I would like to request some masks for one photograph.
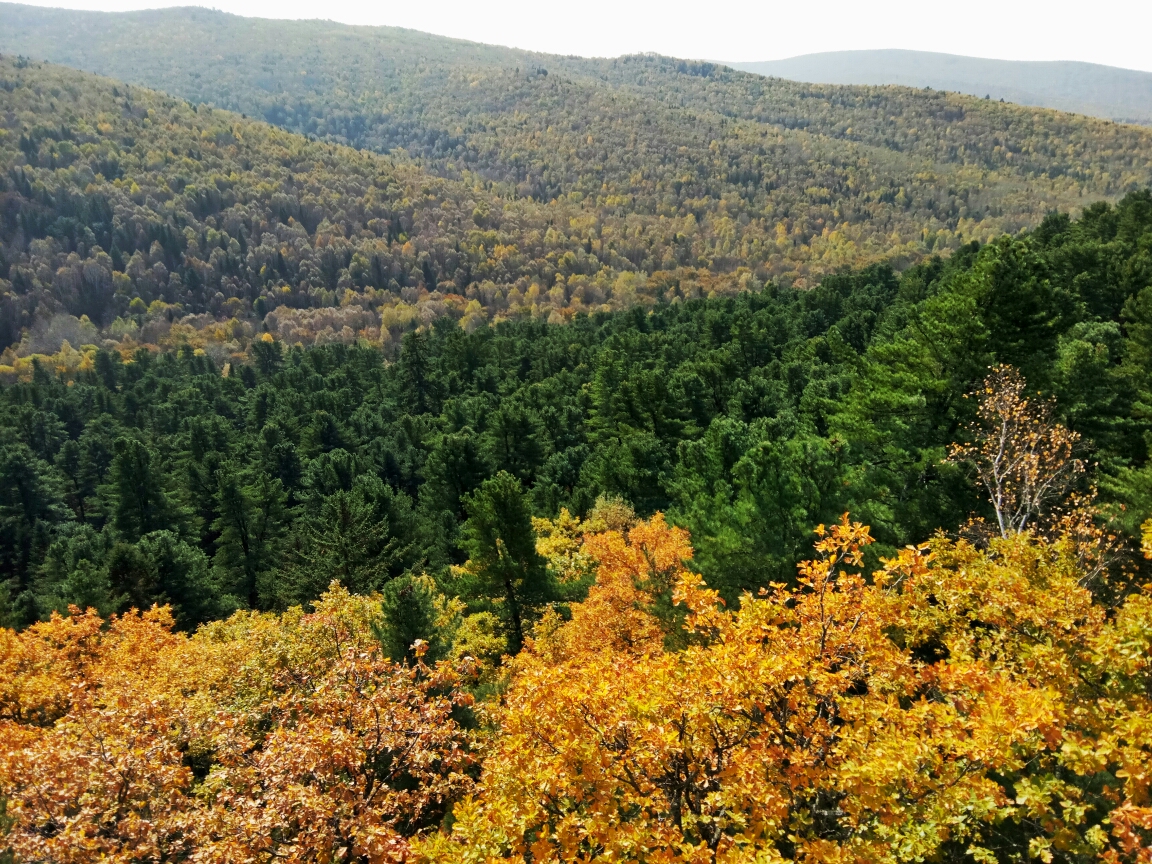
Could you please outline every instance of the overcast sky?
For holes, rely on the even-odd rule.
[[[216,0],[211,6],[241,15],[287,18],[327,18],[347,23],[403,26],[438,34],[553,53],[607,56],[648,51],[684,57],[745,61],[777,59],[813,52],[867,48],[909,48],[995,58],[1029,60],[1078,60],[1152,71],[1152,0],[1004,0],[977,4],[939,0],[825,0],[821,2],[725,0],[642,2],[635,0],[407,0],[401,4],[348,0]],[[36,4],[102,10],[127,10],[189,3],[155,0],[68,0]]]

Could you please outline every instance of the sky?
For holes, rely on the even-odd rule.
[[[325,18],[351,24],[402,26],[448,36],[551,53],[605,56],[651,51],[674,56],[738,62],[779,59],[814,52],[874,48],[908,48],[992,58],[1024,60],[1077,60],[1152,71],[1152,0],[1000,0],[985,5],[941,0],[821,0],[817,3],[794,0],[668,0],[658,2],[631,0],[422,0],[401,3],[324,0],[214,0],[206,5],[241,15],[274,18]],[[114,11],[193,4],[168,0],[62,0],[35,5]]]

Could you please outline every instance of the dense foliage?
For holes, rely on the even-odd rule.
[[[987,550],[938,537],[932,543],[903,550],[868,577],[860,565],[871,538],[866,527],[847,521],[818,530],[817,558],[801,566],[799,583],[746,596],[733,612],[682,563],[692,557],[687,536],[656,519],[630,529],[588,536],[583,544],[599,562],[596,585],[566,623],[552,621],[512,664],[509,689],[495,715],[499,725],[475,795],[456,805],[451,830],[429,835],[420,848],[423,860],[434,862],[666,861],[699,864],[760,861],[841,862],[973,861],[1147,862],[1152,854],[1152,819],[1147,780],[1152,763],[1149,688],[1152,604],[1146,591],[1112,604],[1100,602],[1064,540],[1049,545],[1022,534],[995,540]],[[657,597],[670,588],[684,613],[688,645],[669,649]]]
[[[928,221],[1030,213],[1003,200],[1007,189],[980,195],[977,186],[1020,177],[1066,181],[1037,193],[1053,207],[1063,195],[1113,195],[1149,166],[1145,131],[1029,108],[903,88],[867,88],[811,85],[741,73],[722,66],[655,56],[633,56],[609,60],[553,56],[471,43],[396,28],[343,26],[332,22],[247,19],[203,9],[187,8],[109,15],[3,4],[6,32],[0,50],[61,63],[262,118],[286,128],[377,152],[403,148],[437,170],[473,173],[542,201],[571,194],[629,196],[626,207],[641,212],[710,212],[720,201],[755,218],[780,212],[799,220],[810,207],[827,219],[830,204],[848,223],[915,220],[915,239]],[[910,199],[906,216],[879,206],[878,193],[901,188]],[[213,64],[202,63],[206,44],[216,52]],[[897,185],[873,188],[882,177]]]
[[[1140,192],[1116,207],[1092,206],[1078,222],[1053,215],[1034,234],[1005,239],[896,274],[883,267],[827,279],[814,290],[777,289],[576,319],[562,326],[529,319],[467,333],[448,318],[404,338],[395,363],[368,347],[289,348],[267,336],[253,344],[253,364],[220,366],[189,348],[157,356],[141,349],[125,363],[117,352],[96,352],[90,369],[68,376],[38,365],[31,380],[0,392],[0,570],[8,622],[21,625],[77,602],[106,612],[170,601],[181,626],[189,627],[237,608],[276,609],[313,600],[333,577],[354,591],[374,591],[402,574],[442,576],[468,559],[452,590],[517,645],[525,632],[513,608],[564,599],[564,585],[550,584],[530,550],[531,516],[587,515],[601,496],[617,496],[645,515],[660,509],[693,533],[700,572],[731,602],[744,590],[792,578],[813,526],[847,510],[866,518],[884,550],[925,540],[939,527],[953,529],[980,504],[974,475],[947,454],[977,413],[969,394],[996,362],[1019,368],[1030,390],[1055,399],[1053,416],[1081,437],[1075,445],[1128,537],[1152,511],[1147,445],[1152,401],[1152,196]]]
[[[0,339],[6,343],[0,392],[0,861],[233,862],[804,861],[1152,862],[1149,565],[1152,549],[1152,213],[1148,132],[939,94],[797,86],[655,57],[602,61],[543,58],[381,30],[249,21],[249,50],[207,66],[204,87],[287,126],[403,154],[377,155],[85,73],[0,58]],[[130,57],[190,87],[190,55],[168,50],[217,27],[225,53],[242,25],[199,9],[93,21],[84,49],[99,57],[141,21],[182,20]],[[1128,192],[1069,217],[1049,208]],[[278,56],[250,49],[275,36]]]
[[[330,588],[310,615],[241,613],[187,637],[175,632],[164,609],[102,620],[78,609],[19,632],[0,629],[0,848],[18,859],[60,862],[170,860],[218,862],[554,862],[586,860],[696,862],[801,861],[1147,862],[1152,851],[1150,683],[1152,608],[1147,591],[1116,596],[1082,567],[1067,536],[1048,542],[1020,532],[985,547],[943,538],[902,550],[868,578],[862,570],[869,529],[848,519],[818,530],[817,557],[801,565],[797,584],[745,595],[733,612],[690,569],[690,537],[657,517],[572,525],[572,542],[540,543],[555,564],[583,557],[596,582],[565,622],[554,608],[541,618],[522,652],[502,668],[503,696],[484,705],[486,729],[469,733],[471,656],[429,665],[419,640],[412,659],[394,663],[380,651],[377,599]],[[567,532],[554,523],[549,541]]]
[[[123,862],[189,860],[227,864],[275,860],[295,862],[402,860],[411,838],[436,827],[453,800],[472,786],[468,738],[452,716],[470,701],[466,693],[454,692],[452,669],[396,664],[383,655],[370,627],[379,605],[333,588],[310,616],[241,614],[188,638],[172,631],[172,620],[163,609],[103,621],[93,612],[51,619],[19,634],[0,629],[0,795],[12,833],[0,840],[18,859],[79,864],[96,860]]]
[[[936,92],[808,86],[654,56],[601,61],[541,57],[401,32],[296,22],[245,21],[199,9],[92,18],[70,34],[54,30],[57,12],[5,6],[5,35],[39,57],[63,50],[71,62],[163,88],[193,103],[17,59],[3,60],[2,219],[0,342],[5,346],[30,331],[17,356],[73,349],[61,362],[78,366],[77,348],[106,339],[161,345],[184,340],[213,350],[220,361],[242,353],[262,322],[290,343],[365,338],[378,344],[420,321],[449,313],[473,326],[507,317],[569,318],[577,312],[755,288],[770,280],[803,287],[847,266],[908,262],[1038,223],[1047,211],[1120,195],[1152,180],[1152,138],[1148,130]],[[202,101],[233,108],[318,139],[393,153],[392,161],[314,143],[202,107]],[[201,63],[205,43],[222,52],[212,64]],[[184,319],[174,338],[166,325]]]

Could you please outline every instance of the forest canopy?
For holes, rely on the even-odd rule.
[[[532,317],[467,332],[448,316],[402,337],[394,359],[365,344],[291,347],[267,333],[251,343],[251,363],[219,363],[188,345],[171,352],[94,350],[90,367],[70,372],[35,363],[29,379],[0,389],[3,613],[11,624],[25,624],[77,604],[109,612],[171,602],[178,625],[189,628],[238,608],[278,610],[313,601],[334,575],[350,590],[371,592],[404,575],[445,575],[470,560],[481,565],[451,578],[477,614],[510,578],[543,603],[562,599],[530,553],[531,518],[588,517],[603,500],[623,500],[643,517],[660,510],[692,533],[699,571],[731,603],[745,590],[791,579],[808,548],[812,527],[848,511],[867,523],[884,554],[960,526],[984,496],[976,473],[954,452],[978,417],[972,394],[997,363],[1017,368],[1026,391],[1075,436],[1081,495],[1095,485],[1118,530],[1133,542],[1152,511],[1148,459],[1152,396],[1152,195],[1141,191],[1114,206],[1094,204],[1077,221],[1053,214],[1036,231],[927,261],[898,274],[883,265],[827,278],[816,289],[779,288],[585,315],[559,326]],[[514,577],[494,550],[498,524],[521,538]]]
[[[0,57],[0,798],[0,862],[164,861],[374,864],[618,861],[706,864],[942,861],[1152,864],[1152,587],[1152,132],[947,94],[884,88],[810,88],[667,58],[550,58],[383,30],[237,20],[204,10],[89,18],[84,42],[64,32],[59,50],[134,62],[172,95],[19,57]],[[220,53],[202,82],[190,73],[210,30]],[[65,18],[2,6],[47,33]],[[132,28],[167,19],[186,23],[149,41]]]
[[[870,574],[862,566],[872,539],[867,527],[848,520],[817,528],[816,549],[793,585],[777,584],[728,609],[691,569],[690,537],[656,515],[651,520],[590,524],[553,563],[580,554],[595,577],[585,600],[541,619],[519,655],[503,666],[501,697],[477,704],[474,657],[430,663],[425,642],[404,662],[386,655],[378,631],[378,597],[356,597],[333,584],[309,614],[240,613],[189,636],[175,631],[165,609],[102,619],[77,609],[19,632],[0,628],[0,799],[4,821],[0,854],[53,861],[193,859],[208,862],[557,862],[579,860],[726,862],[761,860],[816,862],[988,861],[1145,862],[1152,847],[1152,814],[1144,780],[1152,766],[1152,740],[1148,731],[1152,605],[1146,591],[1113,594],[1108,581],[1085,571],[1067,534],[1049,541],[1024,532],[979,545],[942,536],[899,552]]]
[[[529,56],[407,33],[293,22],[246,22],[201,9],[146,14],[187,18],[185,29],[157,25],[159,36],[137,39],[132,17],[92,18],[94,28],[50,43],[97,54],[139,64],[107,71],[167,88],[172,96],[14,57],[0,60],[5,107],[0,148],[5,206],[0,218],[0,344],[22,343],[2,362],[26,376],[31,355],[59,355],[53,362],[76,368],[102,343],[208,349],[219,362],[242,359],[253,339],[267,331],[289,344],[363,339],[388,349],[405,332],[446,314],[469,328],[522,316],[562,322],[577,314],[758,289],[768,283],[810,288],[826,274],[883,261],[897,267],[1039,223],[1047,212],[1119,197],[1152,181],[1152,132],[1134,127],[941,93],[900,89],[811,87],[655,56],[596,61]],[[201,29],[230,59],[202,69],[194,37]],[[268,39],[277,54],[226,49],[238,39]],[[236,109],[304,135],[288,135],[210,105]],[[271,64],[267,88],[255,85],[257,60]],[[34,13],[5,5],[6,23]],[[10,33],[50,33],[40,25]]]

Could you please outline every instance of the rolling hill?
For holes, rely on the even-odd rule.
[[[1083,62],[1055,61],[1008,61],[902,49],[887,49],[814,53],[775,61],[729,63],[733,68],[788,80],[848,85],[898,85],[921,88],[928,87],[1095,116],[1128,123],[1152,124],[1152,73]]]
[[[469,326],[524,316],[564,321],[576,314],[746,290],[768,282],[810,287],[826,274],[883,261],[898,266],[1038,224],[1053,209],[1076,211],[1097,199],[1114,200],[1152,181],[1152,132],[1142,128],[935,91],[800,84],[674,58],[643,56],[599,60],[531,54],[394,29],[247,19],[193,7],[124,14],[84,13],[0,4],[3,211],[0,238],[0,343],[21,342],[4,366],[58,347],[112,339],[167,345],[183,339],[223,355],[241,351],[262,327],[290,341],[367,339],[380,344],[421,322],[449,313]],[[166,91],[161,93],[36,61],[42,56]]]

